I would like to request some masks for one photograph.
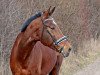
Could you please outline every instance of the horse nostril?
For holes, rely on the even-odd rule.
[[[68,52],[72,51],[71,50],[71,48],[69,48]]]

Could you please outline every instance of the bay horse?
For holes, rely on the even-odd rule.
[[[63,59],[63,57],[67,57],[69,55],[71,48],[71,46],[66,36],[64,36],[58,26],[54,20],[51,16],[55,9],[55,6],[52,10],[51,7],[48,10],[41,12],[38,13],[33,16],[26,21],[23,26],[20,33],[18,35],[14,43],[13,47],[11,51],[10,60],[10,67],[13,75],[57,75],[59,74],[59,70]]]

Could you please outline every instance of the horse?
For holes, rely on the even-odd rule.
[[[71,50],[71,45],[68,39],[66,35],[65,37],[59,28],[57,24],[51,16],[55,9],[55,7],[51,9],[51,6],[49,9],[37,14],[34,16],[30,18],[24,23],[20,33],[18,35],[15,41],[11,51],[10,60],[10,66],[12,74],[13,75],[59,75],[59,70],[62,63],[63,58],[68,57]]]

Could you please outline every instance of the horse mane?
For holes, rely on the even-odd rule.
[[[29,19],[26,20],[23,25],[21,29],[21,32],[24,32],[30,23],[34,20],[41,16],[42,12],[39,12],[37,13],[29,18]]]

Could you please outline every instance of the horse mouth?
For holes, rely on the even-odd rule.
[[[63,57],[65,58],[69,56],[69,53],[62,53]]]
[[[62,52],[61,52],[64,58],[69,56],[71,49],[70,47],[68,51],[69,52],[64,52],[62,49]]]

